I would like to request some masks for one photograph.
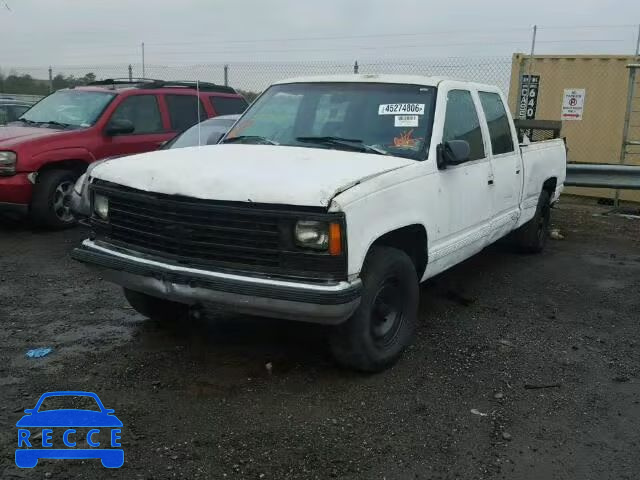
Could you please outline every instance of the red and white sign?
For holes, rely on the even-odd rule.
[[[564,91],[561,120],[582,120],[584,105],[586,90],[584,89],[565,89]]]

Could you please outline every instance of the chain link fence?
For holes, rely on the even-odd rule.
[[[83,65],[43,68],[11,68],[8,75],[28,75],[41,82],[40,88],[51,91],[76,83],[80,84],[93,79],[98,80],[110,78],[151,78],[163,80],[197,80],[229,85],[242,91],[260,92],[276,81],[292,77],[334,74],[404,74],[444,76],[487,83],[495,84],[507,91],[512,60],[508,57],[470,58],[446,58],[411,60],[347,62],[296,62],[262,63],[256,62],[183,65],[131,64],[109,65]]]

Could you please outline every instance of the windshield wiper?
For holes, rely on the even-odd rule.
[[[19,118],[18,120],[28,124],[35,125],[53,125],[63,127],[65,128],[73,126],[71,124],[63,123],[55,121],[36,121],[30,120],[23,118]]]
[[[42,122],[38,122],[36,123],[46,124],[64,127],[65,128],[72,126],[73,125],[65,123],[54,121],[46,121]]]
[[[363,143],[363,141],[359,139],[353,139],[331,136],[303,136],[295,138],[297,141],[305,143],[314,143],[322,145],[327,145],[344,147],[363,152],[372,153],[383,155],[388,155],[388,152],[380,148]]]
[[[229,137],[224,139],[221,143],[232,143],[237,142],[243,140],[256,140],[260,142],[272,145],[278,145],[278,143],[267,138],[266,137],[249,135],[240,135],[242,136]]]

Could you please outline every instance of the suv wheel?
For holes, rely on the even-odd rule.
[[[174,302],[124,288],[124,294],[128,302],[132,308],[142,315],[150,319],[163,323],[177,323],[188,318],[189,310],[188,305],[180,303]]]
[[[366,372],[374,372],[383,370],[394,364],[400,357],[405,348],[412,342],[414,336],[419,298],[419,284],[414,264],[404,252],[390,247],[373,247],[367,256],[362,270],[363,292],[360,305],[352,317],[343,324],[333,328],[329,338],[330,347],[334,357],[343,366]]]
[[[70,209],[70,203],[75,182],[80,175],[72,170],[55,170],[47,170],[38,175],[37,181],[34,187],[34,191],[31,206],[31,215],[34,222],[38,225],[56,229],[66,228],[75,225],[76,220]]]

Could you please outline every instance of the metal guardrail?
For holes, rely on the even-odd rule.
[[[601,188],[612,188],[621,189],[640,190],[640,166],[601,164],[567,164],[567,174],[565,182],[565,186],[575,186]]]

